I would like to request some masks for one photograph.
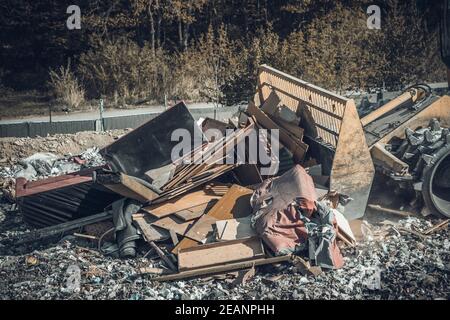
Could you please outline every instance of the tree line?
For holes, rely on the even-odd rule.
[[[445,68],[440,60],[438,38],[440,2],[427,0],[410,1],[392,0],[377,1],[371,0],[277,0],[76,0],[5,0],[0,4],[1,44],[0,86],[21,90],[49,90],[65,103],[77,106],[87,99],[108,98],[111,104],[124,105],[146,102],[162,102],[165,98],[198,101],[213,101],[229,104],[248,99],[253,94],[258,64],[265,63],[330,90],[364,89],[384,86],[392,88],[420,81],[442,81],[445,77]],[[80,6],[81,30],[69,30],[66,25],[68,6],[73,4]],[[367,7],[374,4],[381,8],[381,29],[367,28]]]

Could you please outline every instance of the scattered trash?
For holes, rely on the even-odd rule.
[[[105,146],[92,147],[76,155],[58,156],[50,152],[39,152],[0,169],[0,297],[56,299],[71,297],[87,299],[176,299],[268,298],[289,299],[436,298],[448,298],[449,244],[447,237],[448,220],[432,221],[420,218],[403,205],[398,210],[371,203],[367,206],[374,211],[397,217],[398,221],[369,222],[364,215],[374,174],[371,152],[403,173],[400,179],[407,179],[404,163],[410,166],[428,165],[443,155],[429,160],[423,153],[419,162],[409,161],[421,146],[435,154],[442,144],[448,143],[448,131],[434,121],[430,123],[431,128],[406,133],[408,141],[382,149],[368,145],[353,102],[303,82],[266,66],[261,66],[259,77],[265,77],[254,101],[235,119],[227,123],[207,118],[196,122],[184,103],[179,103],[143,125]],[[252,134],[278,129],[281,152],[266,154],[282,171],[271,173],[265,172],[263,163],[242,161],[235,143],[254,139],[264,151],[273,151],[277,144],[263,135]],[[178,143],[171,138],[172,131],[182,128],[189,133],[191,150],[173,157],[172,150]],[[447,161],[445,157],[441,176],[436,177],[441,198],[447,189]],[[363,122],[373,130],[375,122],[383,120],[383,110],[367,115]],[[16,146],[22,148],[26,142],[17,139]],[[391,155],[400,156],[400,163]]]

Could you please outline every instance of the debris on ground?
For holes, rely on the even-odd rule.
[[[448,299],[450,265],[448,231],[448,221],[370,203],[365,213],[375,172],[370,150],[365,141],[363,129],[352,102],[263,66],[260,79],[271,79],[271,88],[262,86],[246,111],[227,123],[211,119],[196,121],[182,101],[126,135],[105,134],[109,143],[90,146],[73,154],[62,155],[53,148],[15,159],[8,159],[0,170],[2,185],[0,196],[0,298],[7,299],[363,299]],[[426,149],[435,152],[447,132],[433,121],[435,135],[425,130],[419,134],[434,144]],[[395,168],[402,168],[393,156],[376,147],[374,152]],[[409,133],[409,142],[401,144],[403,160],[407,161],[407,150],[417,153],[410,145],[417,133]],[[446,159],[439,186],[439,195],[446,190]],[[248,142],[257,148],[260,158],[253,162],[250,148],[241,148]],[[293,81],[287,90],[297,87],[307,91],[282,92],[283,81]],[[298,107],[307,94],[311,94],[306,108]],[[378,114],[365,122],[372,124],[382,116]],[[383,214],[395,219],[380,220]],[[13,144],[21,149],[25,143]],[[187,138],[184,144],[176,139]]]

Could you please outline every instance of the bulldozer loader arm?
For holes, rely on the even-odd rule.
[[[368,143],[370,148],[378,142],[385,144],[395,137],[400,138],[405,138],[405,128],[415,129],[427,127],[431,119],[435,118],[440,122],[442,126],[450,127],[450,96],[443,96],[441,97],[431,97],[430,102],[418,108],[405,112],[405,110],[399,109],[391,113],[364,126],[364,130],[366,133]]]
[[[345,208],[344,216],[350,220],[358,218],[364,215],[375,171],[361,123],[354,101],[341,96],[296,78],[266,65],[259,67],[257,91],[254,100],[255,106],[261,106],[273,91],[280,98],[280,105],[284,105],[296,113],[301,118],[300,125],[304,130],[304,140],[309,146],[307,156],[314,158],[322,165],[324,175],[330,175],[329,188],[343,194],[347,195],[353,199]]]

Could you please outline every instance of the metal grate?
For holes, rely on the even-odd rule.
[[[255,104],[260,105],[262,101],[265,101],[273,90],[276,92],[280,99],[282,104],[289,108],[298,114],[307,115],[311,117],[313,121],[315,136],[310,137],[316,140],[320,140],[336,148],[344,113],[348,99],[335,94],[296,78],[265,65],[259,68],[258,83],[258,93],[255,97]]]

